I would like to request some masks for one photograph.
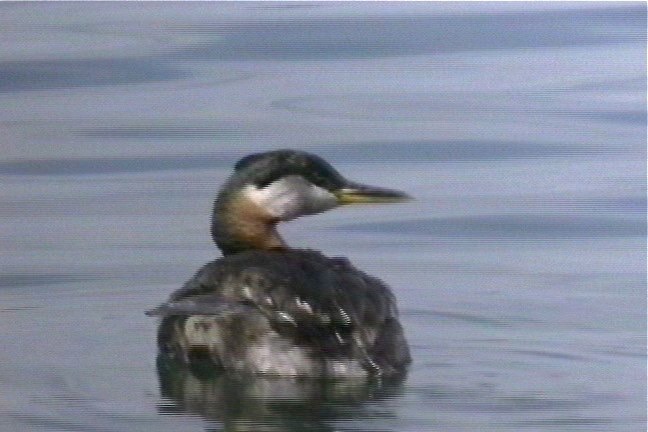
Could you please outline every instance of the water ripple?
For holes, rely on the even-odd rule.
[[[41,60],[8,61],[0,61],[0,92],[35,90],[56,89],[142,83],[161,81],[176,80],[188,77],[189,73],[177,67],[170,65],[167,61],[150,57],[138,58]]]
[[[387,161],[394,162],[400,161],[421,163],[438,162],[502,161],[507,160],[550,158],[564,158],[595,155],[610,155],[620,152],[612,147],[592,146],[565,143],[554,144],[535,142],[498,141],[480,140],[422,140],[418,141],[380,141],[355,143],[351,145],[330,145],[322,148],[321,152],[330,155],[334,159],[346,162],[383,162]]]
[[[506,327],[510,325],[510,323],[500,320],[480,315],[471,314],[463,312],[459,312],[436,310],[431,309],[421,310],[406,309],[402,311],[404,316],[409,316],[413,317],[420,316],[430,316],[451,319],[475,324],[486,325],[497,327]]]
[[[204,36],[205,42],[175,50],[170,55],[175,58],[190,59],[253,60],[281,60],[366,58],[491,50],[547,48],[551,47],[584,46],[640,41],[645,37],[646,8],[638,5],[599,9],[585,9],[570,11],[546,11],[447,15],[439,16],[418,14],[409,16],[329,19],[297,19],[229,24],[217,23],[199,23],[171,27],[172,31]]]
[[[343,229],[351,231],[408,234],[452,238],[471,238],[515,240],[577,239],[581,238],[646,236],[646,227],[645,218],[628,218],[601,216],[576,216],[525,214],[501,214],[495,215],[465,216],[408,220],[390,222],[364,223],[345,225]]]
[[[0,274],[0,288],[37,286],[55,284],[67,284],[76,282],[80,282],[96,280],[97,278],[90,275],[74,274],[41,274],[34,273],[30,274]]]
[[[0,174],[11,175],[72,175],[95,174],[126,173],[137,173],[150,171],[207,168],[230,167],[232,158],[215,155],[196,154],[194,155],[162,155],[150,156],[116,157],[79,158],[71,159],[39,159],[4,161],[0,162]]]

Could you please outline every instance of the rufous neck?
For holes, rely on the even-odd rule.
[[[286,245],[275,227],[279,221],[273,218],[255,203],[243,196],[219,196],[214,205],[211,227],[212,238],[224,255],[227,255],[248,250],[273,250],[286,248]]]

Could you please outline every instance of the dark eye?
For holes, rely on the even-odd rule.
[[[264,188],[268,186],[272,183],[279,179],[281,177],[278,175],[269,175],[260,178],[254,181],[255,185],[260,188]]]
[[[326,166],[320,166],[314,165],[311,169],[305,176],[310,182],[318,186],[328,190],[333,190],[342,187],[343,183],[341,177],[337,172],[332,170],[328,170]]]

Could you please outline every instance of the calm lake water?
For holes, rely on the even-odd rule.
[[[646,423],[646,3],[515,3],[98,3],[1,3],[0,17],[0,431],[613,431],[645,431]],[[286,147],[308,150],[327,158],[350,179],[405,190],[418,200],[402,205],[347,208],[293,222],[281,230],[292,246],[317,248],[333,256],[347,256],[360,268],[389,282],[397,295],[414,362],[405,381],[332,382],[234,377],[156,364],[155,320],[143,315],[218,254],[208,234],[212,199],[236,160],[247,153]]]

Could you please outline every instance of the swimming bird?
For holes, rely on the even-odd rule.
[[[224,256],[206,264],[181,288],[172,294],[168,301],[146,314],[161,317],[158,332],[158,347],[161,355],[189,364],[205,361],[217,368],[255,374],[320,377],[358,377],[401,374],[412,360],[398,315],[396,299],[386,284],[354,267],[346,258],[328,257],[315,250],[290,248],[276,230],[278,223],[349,204],[398,202],[410,199],[404,192],[359,184],[348,180],[322,158],[302,151],[277,150],[245,156],[237,162],[231,175],[217,196],[213,208],[211,235]]]

